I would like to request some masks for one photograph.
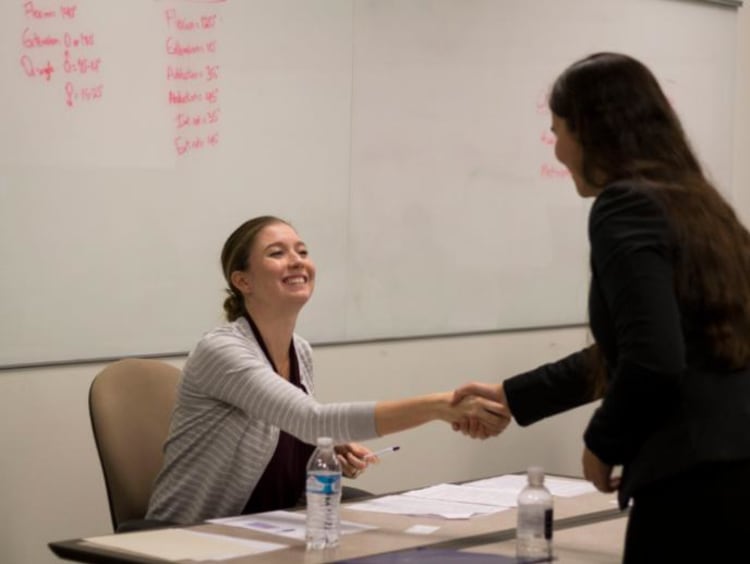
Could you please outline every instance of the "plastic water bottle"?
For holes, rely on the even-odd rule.
[[[341,496],[341,481],[342,471],[334,450],[332,439],[328,437],[320,437],[317,441],[317,447],[310,458],[307,467],[306,498],[307,507],[306,522],[306,545],[308,550],[319,550],[335,547],[339,545],[340,525],[339,507]]]
[[[517,501],[517,510],[516,553],[518,562],[538,562],[552,559],[553,513],[553,498],[549,491],[544,485],[544,470],[540,467],[529,467],[527,474],[528,483],[519,494]]]

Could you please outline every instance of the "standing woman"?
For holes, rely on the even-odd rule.
[[[602,401],[584,433],[583,474],[602,492],[618,491],[622,509],[632,500],[623,560],[628,563],[708,561],[745,553],[750,531],[750,251],[750,236],[726,201],[705,176],[676,115],[651,72],[642,63],[622,54],[598,53],[572,64],[555,82],[549,99],[557,158],[569,169],[579,195],[595,198],[589,217],[591,283],[589,293],[589,318],[595,346],[496,385],[472,383],[457,391],[457,399],[476,392],[506,405],[514,419],[523,426],[601,397]],[[612,476],[615,465],[623,465],[621,478]]]
[[[437,420],[457,423],[468,417],[480,418],[484,436],[498,433],[509,420],[489,411],[502,412],[503,407],[482,397],[470,397],[453,407],[451,391],[395,401],[320,404],[312,397],[313,383],[311,348],[306,341],[294,333],[297,316],[314,291],[315,267],[304,243],[290,225],[277,218],[265,216],[249,220],[236,229],[225,243],[221,256],[223,271],[229,288],[224,307],[228,322],[203,336],[185,364],[166,445],[164,462],[154,486],[147,516],[149,520],[186,523],[232,515],[272,510],[294,506],[304,493],[306,463],[319,436],[333,437],[345,476],[356,477],[368,464],[369,449],[349,442],[377,437]]]

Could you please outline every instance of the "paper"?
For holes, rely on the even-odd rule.
[[[216,534],[199,532],[186,529],[161,529],[87,538],[83,540],[95,545],[113,549],[123,550],[169,561],[192,560],[222,560],[287,548],[288,545],[237,538]]]
[[[437,526],[421,525],[417,524],[409,527],[403,531],[410,534],[427,535],[431,534],[441,528]]]
[[[572,497],[589,493],[593,493],[597,491],[595,487],[592,483],[585,480],[553,477],[545,477],[545,485],[554,496],[563,497]]]
[[[440,500],[402,494],[398,495],[387,496],[366,501],[347,505],[347,509],[395,514],[433,516],[449,519],[467,519],[474,515],[494,513],[509,508],[489,505]]]
[[[564,497],[573,497],[579,495],[596,492],[595,487],[590,482],[581,479],[552,477],[546,476],[544,484],[553,496]],[[507,475],[466,483],[465,485],[470,487],[486,489],[499,490],[506,492],[515,492],[516,496],[527,483],[527,478],[525,474],[518,475]]]
[[[449,484],[441,484],[399,494],[346,505],[350,509],[394,514],[435,516],[447,519],[467,519],[474,515],[494,513],[516,507],[518,494],[527,484],[527,475],[506,475],[472,482],[461,485]],[[545,477],[545,485],[554,496],[570,497],[596,491],[592,484],[584,480],[552,477]]]
[[[274,511],[270,512],[208,520],[208,522],[243,528],[298,540],[305,540],[305,521],[306,517],[304,513],[285,511]],[[360,524],[347,521],[341,521],[341,536],[378,528],[374,526]]]
[[[493,488],[491,493],[487,488],[480,488],[469,485],[440,484],[417,490],[411,491],[405,494],[410,496],[427,498],[445,501],[451,501],[483,505],[488,505],[494,507],[512,507],[516,505],[516,500],[519,490],[513,489],[505,489]]]

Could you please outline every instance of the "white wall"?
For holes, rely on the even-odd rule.
[[[735,112],[734,165],[733,184],[734,202],[737,209],[746,225],[750,223],[750,161],[748,157],[750,150],[750,3],[746,0],[740,10],[738,40],[737,81],[737,87],[735,103]]]
[[[0,562],[12,564],[32,562],[41,564],[55,560],[45,545],[48,541],[110,533],[110,526],[106,496],[88,419],[87,396],[89,384],[102,365],[91,365],[0,372],[0,411],[6,416],[0,430],[0,497],[3,509],[0,524]],[[392,398],[451,389],[469,379],[492,381],[528,368],[538,361],[554,359],[585,344],[586,334],[581,328],[516,333],[317,348],[315,355],[318,397],[325,401]],[[523,432],[513,427],[500,440],[473,441],[453,432],[447,425],[434,423],[419,429],[368,443],[374,447],[399,443],[403,450],[387,458],[355,484],[378,493],[442,481],[466,479],[522,469],[531,462],[543,464],[552,471],[576,473],[581,431],[586,419],[586,407]],[[184,359],[169,359],[179,366]]]
[[[8,564],[43,563],[57,561],[46,545],[48,541],[110,533],[106,497],[88,420],[87,393],[90,381],[102,365],[81,365],[0,372],[0,413],[4,414],[0,432],[0,562]],[[387,398],[451,388],[467,379],[495,380],[556,358],[586,343],[586,332],[581,329],[564,329],[321,348],[316,351],[317,395],[325,401]],[[523,430],[513,425],[502,437],[483,442],[470,441],[439,424],[372,442],[372,446],[401,444],[402,451],[389,457],[360,480],[358,485],[376,492],[413,487],[437,481],[466,479],[521,469],[531,462],[544,464],[551,472],[579,473],[580,436],[592,407],[588,406]],[[738,209],[747,222],[750,217],[750,161],[750,107],[740,102],[750,100],[750,7],[741,8],[733,194]],[[171,359],[179,366],[183,359]]]

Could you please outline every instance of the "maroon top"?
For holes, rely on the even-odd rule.
[[[280,429],[279,439],[273,455],[246,504],[242,514],[255,513],[293,507],[300,501],[305,489],[306,465],[315,447],[304,442]],[[306,392],[301,384],[298,361],[293,342],[289,350],[290,372],[289,382]],[[257,341],[274,369],[278,373],[260,333],[250,316],[245,315]]]

